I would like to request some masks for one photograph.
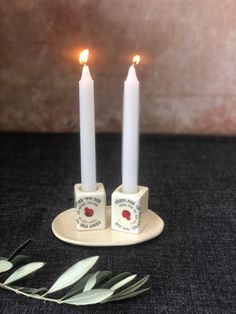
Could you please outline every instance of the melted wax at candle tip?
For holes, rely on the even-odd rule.
[[[92,80],[92,77],[91,76],[89,67],[85,64],[82,69],[82,73],[81,78],[82,81],[87,81]]]

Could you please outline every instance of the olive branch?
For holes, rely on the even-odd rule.
[[[129,286],[130,282],[136,278],[136,274],[133,275],[128,272],[121,273],[113,277],[111,271],[100,271],[89,273],[90,269],[95,265],[99,257],[100,256],[95,256],[84,259],[74,264],[63,273],[59,277],[49,289],[45,287],[35,288],[19,285],[21,281],[26,279],[44,266],[46,264],[42,262],[33,262],[25,264],[29,260],[28,256],[19,254],[29,243],[32,239],[26,241],[11,254],[8,258],[0,257],[0,273],[3,273],[15,268],[16,269],[4,282],[0,282],[0,288],[6,289],[27,297],[53,302],[60,304],[84,305],[100,303],[105,303],[135,297],[151,288],[138,289],[146,283],[150,276],[147,276]],[[68,288],[65,294],[58,298],[51,297],[51,294],[67,288]]]

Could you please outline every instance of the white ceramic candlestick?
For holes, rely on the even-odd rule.
[[[106,196],[104,187],[102,183],[97,183],[95,192],[86,192],[82,191],[82,185],[77,183],[74,187],[74,195],[76,214],[76,221],[77,229],[81,231],[104,229],[106,228]]]
[[[120,186],[112,193],[112,217],[111,226],[114,230],[132,233],[136,233],[137,234],[141,232],[147,222],[146,220],[146,216],[148,209],[148,197],[149,191],[147,187],[139,186],[137,193],[128,194],[122,192],[122,186]]]

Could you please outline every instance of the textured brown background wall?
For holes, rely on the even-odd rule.
[[[10,0],[0,0],[0,129],[10,131],[47,131],[51,132],[64,131],[68,132],[78,130],[78,83],[81,68],[76,59],[76,54],[80,49],[88,47],[92,52],[90,64],[96,86],[96,122],[98,131],[120,131],[122,108],[122,86],[132,55],[137,52],[141,54],[143,60],[137,69],[141,85],[141,103],[142,107],[141,128],[143,132],[156,132],[214,134],[236,134],[236,0],[81,0]]]

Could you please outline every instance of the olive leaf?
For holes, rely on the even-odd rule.
[[[140,294],[141,294],[151,289],[149,288],[145,288],[147,289],[144,289],[137,291],[127,294],[125,294],[121,296],[115,297],[115,294],[113,298],[108,299],[108,301],[105,300],[100,303],[104,303],[116,301],[130,298],[137,296]]]
[[[83,292],[83,290],[85,286],[88,279],[92,274],[91,273],[86,275],[85,276],[72,286],[72,288],[60,299],[62,300],[66,299],[76,294]]]
[[[133,292],[140,288],[141,286],[145,284],[150,277],[150,275],[148,275],[146,276],[134,284],[123,290],[118,293],[116,293],[116,296]]]
[[[112,278],[103,285],[102,288],[108,288],[108,289],[121,280],[129,276],[131,274],[128,272],[124,272]]]
[[[104,300],[109,297],[113,294],[113,291],[109,289],[95,289],[87,291],[86,291],[82,293],[75,295],[63,301],[65,303],[77,305],[85,305],[98,303]]]
[[[88,291],[90,290],[95,286],[96,282],[96,278],[99,272],[95,272],[97,273],[91,275],[88,279],[86,283],[83,291],[86,292],[84,291]]]
[[[28,264],[27,264],[19,268],[14,272],[13,273],[10,277],[8,277],[4,283],[6,285],[8,285],[21,279],[36,271],[41,268],[46,264],[42,262],[33,262]]]
[[[13,264],[10,262],[6,260],[2,259],[1,261],[0,259],[0,273],[5,272],[9,270],[13,267]]]
[[[125,285],[134,279],[137,275],[135,274],[136,275],[132,275],[126,278],[125,278],[114,285],[110,288],[112,291],[113,289],[113,291],[118,289]]]
[[[47,291],[48,289],[46,287],[36,288],[24,287],[12,285],[10,286],[19,291],[21,291],[25,293],[34,294]]]
[[[94,256],[94,257],[87,258],[79,262],[78,262],[65,271],[56,281],[48,291],[47,294],[52,293],[67,287],[73,284],[85,275],[94,265],[97,261],[99,257],[98,256]]]
[[[128,295],[129,295],[137,290],[143,285],[147,282],[150,277],[149,275],[147,276],[146,276],[134,284],[123,290],[117,293],[116,293],[112,296],[106,301],[105,302],[116,300],[118,300],[118,298]]]
[[[15,257],[11,259],[11,263],[15,266],[23,263],[28,261],[29,259],[29,257],[25,255],[16,255]]]
[[[111,276],[112,272],[110,271],[99,271],[96,277],[96,283],[94,287],[98,287],[100,284],[101,283],[105,281],[105,280]]]
[[[31,240],[32,242],[32,238],[31,238],[27,240],[16,249],[8,258],[9,262],[10,261],[19,253],[28,245]]]

